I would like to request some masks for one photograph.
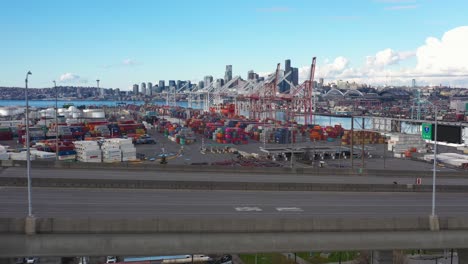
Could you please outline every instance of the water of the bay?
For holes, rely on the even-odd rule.
[[[57,103],[59,107],[63,107],[64,105],[85,106],[94,106],[98,107],[103,106],[116,106],[122,103],[137,105],[143,105],[145,101],[108,101],[86,100],[58,100]],[[334,117],[318,115],[315,115],[314,120],[314,124],[322,126],[329,126],[340,125],[346,129],[351,129],[351,117]],[[32,107],[44,108],[51,107],[55,107],[55,100],[29,100],[29,105]],[[25,100],[0,100],[0,106],[25,106]],[[420,125],[414,125],[403,122],[402,125],[402,129],[407,133],[419,133]],[[362,128],[362,118],[354,118],[354,128],[358,130]],[[365,117],[364,124],[364,129],[371,129],[371,123],[369,119]],[[188,107],[188,102],[184,101],[177,102],[177,106],[184,107]],[[194,104],[191,106],[195,109],[203,109],[203,103],[199,104]],[[277,115],[278,120],[284,120],[284,113],[279,112]],[[159,105],[166,105],[166,101],[153,101],[154,104]],[[298,117],[297,122],[303,125],[304,120]],[[245,115],[247,113],[240,113]]]

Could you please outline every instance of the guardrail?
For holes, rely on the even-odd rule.
[[[352,192],[432,192],[432,185],[396,184],[351,184],[329,183],[305,183],[283,182],[237,182],[195,181],[152,180],[112,179],[89,179],[67,178],[32,178],[32,187],[39,187],[66,188],[103,188],[126,189],[168,189],[177,190],[181,189],[200,190],[230,190],[253,191],[329,191]],[[19,187],[27,187],[27,178],[21,177],[0,177],[0,186]],[[462,185],[440,185],[436,186],[437,192],[468,193],[468,186]]]
[[[249,217],[229,218],[201,217],[185,217],[181,216],[167,217],[157,217],[146,219],[123,219],[77,218],[62,217],[58,218],[35,218],[35,234],[98,234],[117,233],[122,234],[131,233],[135,234],[160,233],[196,233],[201,232],[205,233],[230,232],[353,232],[390,231],[430,231],[429,217],[363,217],[359,218],[339,217],[323,217],[273,218],[261,218]],[[25,218],[0,218],[0,234],[25,234]],[[440,230],[468,230],[468,217],[440,217]]]
[[[130,162],[112,163],[88,163],[49,161],[32,161],[32,168],[39,168],[84,169],[124,170],[149,170],[171,172],[220,172],[243,173],[274,174],[299,174],[322,175],[361,175],[384,176],[397,176],[428,177],[432,177],[432,171],[387,170],[376,170],[356,168],[357,169],[342,168],[344,169],[336,168],[276,168],[262,167],[260,168],[252,167],[209,166],[185,165],[164,165],[153,163],[134,163]],[[468,172],[439,171],[437,176],[448,177],[464,177],[468,178]],[[26,161],[19,161],[7,160],[0,163],[0,167],[26,167]]]

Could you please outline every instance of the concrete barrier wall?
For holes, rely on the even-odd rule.
[[[237,218],[199,217],[162,217],[147,219],[111,219],[89,218],[78,219],[74,218],[36,218],[36,234],[98,234],[115,233],[124,234],[129,233],[133,234],[162,233],[210,233],[223,232],[228,233],[249,232],[253,233],[270,232],[355,232],[388,231],[413,231],[430,229],[428,217],[380,218],[329,218],[311,217],[272,219],[262,219],[251,217]],[[24,233],[24,219],[0,218],[0,234],[7,234]],[[440,230],[468,230],[468,217],[446,217],[440,219]]]
[[[32,162],[32,167],[39,168],[59,168],[82,169],[94,169],[143,170],[168,171],[185,172],[220,172],[243,173],[278,174],[300,174],[323,175],[361,175],[384,176],[402,176],[425,177],[432,177],[432,171],[425,171],[385,170],[371,170],[355,168],[356,169],[322,168],[274,168],[266,167],[256,168],[240,167],[218,166],[178,165],[163,165],[155,163],[133,163],[129,162],[115,163],[89,163],[50,161],[44,161],[36,160]],[[19,161],[7,160],[0,163],[2,167],[26,167],[26,161]],[[464,172],[446,172],[440,171],[437,176],[450,177],[468,177],[468,173]]]
[[[15,257],[34,256],[38,257],[51,256],[104,256],[108,255],[119,256],[140,256],[198,254],[241,253],[274,252],[300,252],[381,250],[430,249],[465,248],[468,231],[442,231],[438,232],[424,231],[414,231],[396,232],[390,231],[388,232],[322,232],[310,233],[306,232],[258,233],[210,233],[206,234],[194,233],[164,233],[156,235],[152,234],[93,234],[89,235],[73,234],[39,235],[30,236],[22,235],[4,235],[0,241],[0,257]]]
[[[218,219],[209,218],[205,219],[184,218],[166,219],[161,218],[134,220],[102,219],[59,219],[53,218],[37,219],[37,234],[29,235],[18,232],[18,227],[25,223],[23,219],[0,219],[0,257],[49,256],[86,256],[129,255],[194,254],[201,253],[205,254],[220,253],[291,252],[322,251],[364,250],[423,249],[465,248],[467,244],[468,230],[468,218],[441,218],[441,231],[429,231],[429,217],[419,218],[359,219],[336,218],[332,219],[308,218],[302,219],[242,219],[238,220],[222,218]]]
[[[171,189],[175,190],[180,189],[203,190],[236,190],[279,191],[315,191],[370,192],[432,192],[432,185],[422,185],[374,184],[351,184],[329,183],[306,183],[250,182],[222,182],[200,181],[176,181],[154,180],[89,179],[65,178],[32,178],[32,187],[78,188],[108,188],[131,189]],[[27,179],[23,177],[0,177],[0,186],[21,187],[27,186]],[[445,192],[464,193],[468,192],[468,186],[462,185],[436,185],[437,192]]]

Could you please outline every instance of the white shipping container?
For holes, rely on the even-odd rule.
[[[99,150],[88,150],[84,151],[78,151],[76,152],[84,156],[96,155],[101,156],[101,151]]]
[[[57,158],[60,160],[74,160],[76,159],[76,155],[61,155]]]
[[[101,163],[101,160],[79,160],[80,162],[91,163]]]
[[[459,159],[463,159],[468,161],[468,155],[466,155],[455,153],[442,153],[438,155],[439,157],[439,155],[450,158]]]
[[[0,160],[8,160],[10,158],[9,154],[5,152],[6,153],[0,153]]]
[[[33,155],[37,157],[37,158],[44,159],[55,159],[56,155],[55,153],[47,152],[43,151],[33,150],[31,151],[31,155]]]
[[[121,150],[119,149],[106,149],[108,150],[103,150],[102,153],[104,154],[108,154],[121,153]]]
[[[10,152],[9,154],[9,158],[12,160],[27,160],[27,156],[26,152],[14,153],[16,152]],[[35,156],[34,155],[30,155],[30,160],[35,160]]]

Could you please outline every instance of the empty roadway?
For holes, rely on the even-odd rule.
[[[298,217],[308,217],[313,216],[322,217],[403,217],[426,216],[430,214],[431,208],[431,193],[406,193],[318,192],[222,191],[158,190],[82,189],[33,188],[33,212],[36,217],[86,217],[135,218],[177,216],[204,217],[237,217],[248,216],[277,218],[293,216]],[[11,187],[0,187],[0,217],[24,217],[27,211],[27,193],[26,188]],[[437,195],[436,213],[441,216],[468,216],[468,194],[458,193],[442,193]]]
[[[398,184],[415,184],[416,176],[388,176],[336,175],[328,175],[292,174],[288,173],[282,174],[271,174],[228,172],[177,172],[150,170],[149,171],[125,169],[121,170],[113,169],[106,170],[100,169],[71,169],[49,168],[33,168],[31,171],[31,177],[36,178],[69,178],[92,179],[124,179],[147,180],[176,181],[204,181],[227,182],[239,181],[240,182],[279,182],[308,183],[332,183],[355,184],[393,184],[393,182],[398,182]],[[437,184],[444,185],[468,185],[468,177],[446,176],[439,175],[437,179]],[[8,167],[0,171],[0,177],[26,177],[26,169],[21,167]],[[432,185],[431,172],[428,172],[426,177],[421,180],[423,185]]]

